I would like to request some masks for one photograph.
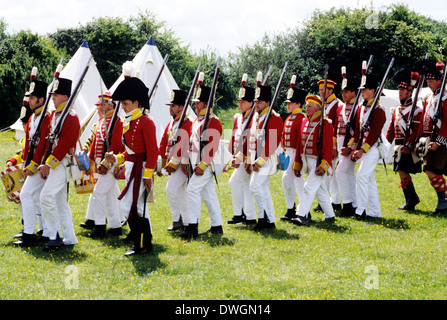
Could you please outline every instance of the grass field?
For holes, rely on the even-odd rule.
[[[53,252],[42,252],[41,247],[21,248],[13,246],[13,235],[22,229],[16,204],[8,202],[3,191],[0,196],[0,275],[0,299],[40,300],[67,299],[113,299],[132,300],[136,299],[185,300],[201,299],[220,300],[342,300],[371,300],[375,299],[426,300],[447,298],[447,274],[446,269],[447,247],[447,218],[428,215],[436,207],[436,196],[425,175],[421,174],[414,177],[416,188],[422,200],[414,213],[404,212],[395,209],[405,201],[398,185],[398,178],[389,167],[387,176],[383,167],[378,165],[376,174],[382,208],[382,218],[373,222],[363,222],[348,218],[338,218],[334,224],[323,223],[323,213],[312,213],[313,222],[303,228],[279,220],[285,211],[280,172],[270,178],[270,187],[276,211],[277,222],[275,231],[256,232],[250,227],[224,225],[224,235],[203,236],[191,241],[185,241],[166,230],[171,219],[164,191],[167,177],[157,178],[155,184],[155,202],[150,205],[154,250],[152,254],[130,258],[123,255],[129,246],[122,237],[90,238],[88,232],[78,226],[84,220],[89,195],[77,195],[70,181],[69,200],[79,244]],[[231,194],[226,174],[219,177],[218,195],[224,221],[232,217]],[[0,133],[0,163],[4,164],[20,147],[12,132]],[[200,232],[209,228],[209,218],[203,205]]]

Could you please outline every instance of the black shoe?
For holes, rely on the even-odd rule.
[[[332,205],[334,212],[337,211],[342,210],[342,208],[341,204],[336,204],[332,203]]]
[[[343,207],[339,215],[341,217],[351,217],[355,214],[355,210],[352,205],[352,203],[345,203],[347,204],[343,204]]]
[[[215,234],[223,234],[223,230],[222,226],[216,226],[212,227],[205,232],[200,235],[203,235],[208,233]]]
[[[52,240],[51,240],[43,247],[43,251],[57,250],[58,249],[64,246],[64,244],[62,238],[57,234],[56,239]]]
[[[255,225],[257,223],[256,219],[248,219],[250,220],[245,220],[244,223],[246,225]]]
[[[229,224],[234,224],[245,223],[246,219],[246,217],[242,215],[238,216],[234,215],[231,219],[226,222]]]
[[[120,236],[124,233],[122,233],[122,228],[120,227],[116,228],[109,228],[107,232],[109,234],[115,236]]]
[[[169,231],[174,231],[182,229],[184,226],[181,216],[180,219],[178,221],[174,221],[167,229]]]
[[[357,220],[360,221],[365,221],[367,220],[367,216],[366,211],[362,211],[364,212],[360,215],[356,214],[354,215]]]
[[[180,233],[180,237],[186,239],[197,238],[198,236],[198,224],[190,224]]]
[[[300,226],[305,226],[307,225],[307,221],[306,217],[303,217],[298,215],[297,217],[292,219],[291,221],[292,223],[297,225]]]
[[[336,217],[331,217],[329,218],[324,218],[323,221],[326,222],[330,223],[334,223],[336,219],[334,218]]]
[[[322,212],[322,209],[319,203],[317,206],[313,208],[313,211],[318,212]]]
[[[103,238],[105,236],[106,232],[106,225],[95,225],[93,230],[91,234],[89,235],[93,238]]]
[[[264,212],[264,216],[263,218],[259,218],[257,223],[254,228],[255,231],[265,230],[268,229],[272,229],[276,228],[275,224],[270,222],[265,211]]]
[[[95,222],[92,220],[89,219],[87,220],[86,221],[82,223],[81,222],[79,226],[85,229],[91,230],[94,229],[95,225]]]
[[[23,233],[22,238],[15,242],[14,243],[15,246],[26,247],[33,246],[37,244],[37,236],[34,234],[29,234]]]
[[[18,238],[18,239],[22,237],[23,235],[23,230],[13,236],[13,238]]]
[[[132,256],[145,254],[149,253],[153,250],[152,243],[148,244],[145,247],[141,248],[133,246],[132,246],[130,250],[125,253],[124,255],[128,257]]]
[[[293,209],[287,209],[287,210],[284,216],[280,218],[280,220],[285,221],[290,221],[292,219],[297,217],[296,212],[296,208],[291,208]]]

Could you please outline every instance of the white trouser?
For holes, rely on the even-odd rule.
[[[317,200],[324,213],[324,218],[330,218],[335,216],[325,181],[324,175],[320,176],[316,175],[315,172],[317,161],[316,157],[310,157],[306,156],[307,170],[308,177],[305,182],[303,196],[298,206],[297,211],[297,215],[304,217],[308,217],[307,216],[312,206],[313,201],[316,196]]]
[[[113,168],[104,175],[98,174],[98,179],[95,185],[93,192],[90,196],[86,215],[87,219],[94,220],[96,225],[104,225],[107,223],[110,228],[117,228],[121,227],[120,203],[117,198],[120,194],[118,182],[113,175]]]
[[[133,187],[135,180],[133,180],[129,185],[128,189],[126,193],[120,201],[120,208],[123,216],[125,220],[127,220],[132,206],[133,198]],[[137,205],[138,215],[143,218],[143,209],[144,211],[144,217],[149,220],[149,224],[151,229],[152,234],[152,226],[150,220],[148,208],[147,203],[145,207],[144,200],[145,187],[144,184],[143,179],[136,183],[140,183],[139,193],[138,198]],[[129,180],[130,176],[134,163],[130,161],[125,161],[125,174],[126,184]],[[141,176],[143,176],[144,170],[145,162],[143,162]]]
[[[186,189],[188,184],[187,175],[185,175],[179,167],[177,170],[170,174],[168,181],[166,185],[166,192],[167,200],[170,210],[172,217],[172,221],[176,222],[181,218],[186,206],[187,200],[186,193]]]
[[[375,170],[377,163],[379,160],[379,152],[376,146],[374,145],[358,160],[359,166],[356,179],[356,185],[357,205],[356,214],[361,215],[366,210],[367,215],[373,217],[381,217],[381,210],[377,186],[375,179]]]
[[[334,204],[340,204],[341,202],[341,197],[340,193],[337,179],[336,174],[337,158],[336,158],[332,160],[333,169],[332,167],[330,174],[324,174],[326,186],[328,190],[330,195],[331,201]]]
[[[55,169],[50,168],[50,172],[40,195],[40,201],[42,214],[44,219],[47,232],[44,232],[44,235],[48,236],[50,240],[54,240],[62,225],[63,238],[64,244],[77,244],[77,239],[74,230],[71,211],[67,199],[67,184],[70,178],[68,170],[69,160],[65,157],[57,166]]]
[[[186,191],[187,197],[187,208],[185,208],[186,224],[197,224],[200,222],[201,210],[201,200],[203,200],[208,210],[210,218],[210,227],[222,226],[222,219],[221,210],[215,188],[214,176],[209,167],[204,170],[204,174],[200,176],[193,174],[189,181]]]
[[[343,204],[350,203],[355,207],[357,206],[356,191],[355,162],[351,161],[350,156],[351,155],[345,156],[340,155],[338,165],[336,169],[336,175],[340,193]]]
[[[287,149],[286,153],[290,159],[288,168],[284,172],[282,178],[282,184],[284,192],[285,201],[286,203],[287,209],[292,209],[296,203],[295,200],[295,192],[299,202],[304,192],[304,185],[305,181],[303,176],[299,177],[295,176],[293,168],[293,162],[295,158],[296,150],[294,149],[291,150]]]
[[[269,175],[271,164],[269,159],[264,165],[257,173],[253,171],[252,176],[250,182],[250,190],[256,201],[258,218],[264,218],[264,212],[265,212],[270,223],[274,223],[276,221],[274,209],[269,187]]]
[[[241,163],[239,167],[234,170],[229,180],[229,184],[231,189],[232,195],[233,212],[235,216],[241,216],[243,210],[245,215],[248,220],[256,219],[256,212],[254,200],[253,196],[250,191],[250,183],[251,175],[248,174],[245,169],[245,164]]]
[[[36,218],[38,222],[39,230],[44,230],[44,223],[41,215],[40,196],[42,188],[45,184],[45,180],[41,178],[39,173],[35,174],[27,177],[25,181],[21,190],[20,196],[22,207],[22,213],[24,228],[24,233],[29,234],[34,234],[36,227]]]

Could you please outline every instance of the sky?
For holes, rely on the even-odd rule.
[[[120,17],[126,20],[132,16],[136,16],[140,10],[148,10],[154,13],[158,21],[165,21],[167,28],[171,29],[184,45],[189,45],[193,52],[197,52],[201,49],[211,48],[221,55],[225,55],[229,52],[237,52],[237,47],[253,44],[267,34],[271,35],[283,32],[301,26],[303,21],[310,18],[315,10],[327,10],[334,6],[338,8],[372,8],[379,10],[394,3],[405,3],[411,10],[428,17],[438,20],[447,22],[447,2],[443,0],[409,0],[405,1],[399,0],[314,0],[310,1],[284,0],[170,0],[164,1],[154,0],[20,0],[20,1],[0,0],[0,16],[8,25],[7,32],[14,33],[23,30],[30,30],[35,33],[44,35],[55,31],[59,28],[77,27],[99,17]]]

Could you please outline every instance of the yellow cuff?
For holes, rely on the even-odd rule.
[[[292,169],[295,170],[301,171],[302,169],[302,164],[300,162],[294,161]]]
[[[333,145],[335,149],[337,146],[337,137],[333,137]]]
[[[30,164],[25,168],[29,170],[33,173],[36,173],[38,169],[38,164],[31,160]]]
[[[125,161],[125,156],[122,154],[118,154],[117,156],[116,154],[117,161],[117,165],[120,165],[124,163]]]
[[[362,146],[362,150],[363,149],[365,153],[370,149],[370,145],[367,143],[366,143]]]
[[[330,166],[328,162],[327,161],[323,159],[320,164],[319,166],[324,169],[325,172],[327,172],[327,170],[328,170]]]
[[[347,145],[350,146],[352,146],[354,142],[354,138],[351,138],[348,143]]]
[[[235,158],[239,160],[242,164],[243,161],[244,163],[245,157],[241,151],[239,151],[235,156]]]
[[[143,179],[149,179],[153,177],[154,169],[145,168],[143,175]]]
[[[200,169],[204,170],[208,167],[208,163],[207,165],[206,163],[202,161],[198,166]]]
[[[175,157],[171,157],[170,162],[169,160],[168,165],[171,164],[170,166],[172,167],[172,165],[176,166],[177,168],[178,166],[181,162],[181,159]]]
[[[260,157],[257,159],[256,159],[255,163],[259,165],[261,167],[263,167],[266,163],[267,162],[264,158]]]
[[[167,164],[167,166],[172,167],[170,168],[177,169],[178,168],[178,164],[176,164],[171,161],[170,160]]]
[[[59,163],[60,161],[52,155],[50,155],[47,159],[45,163],[53,169],[55,169]]]

